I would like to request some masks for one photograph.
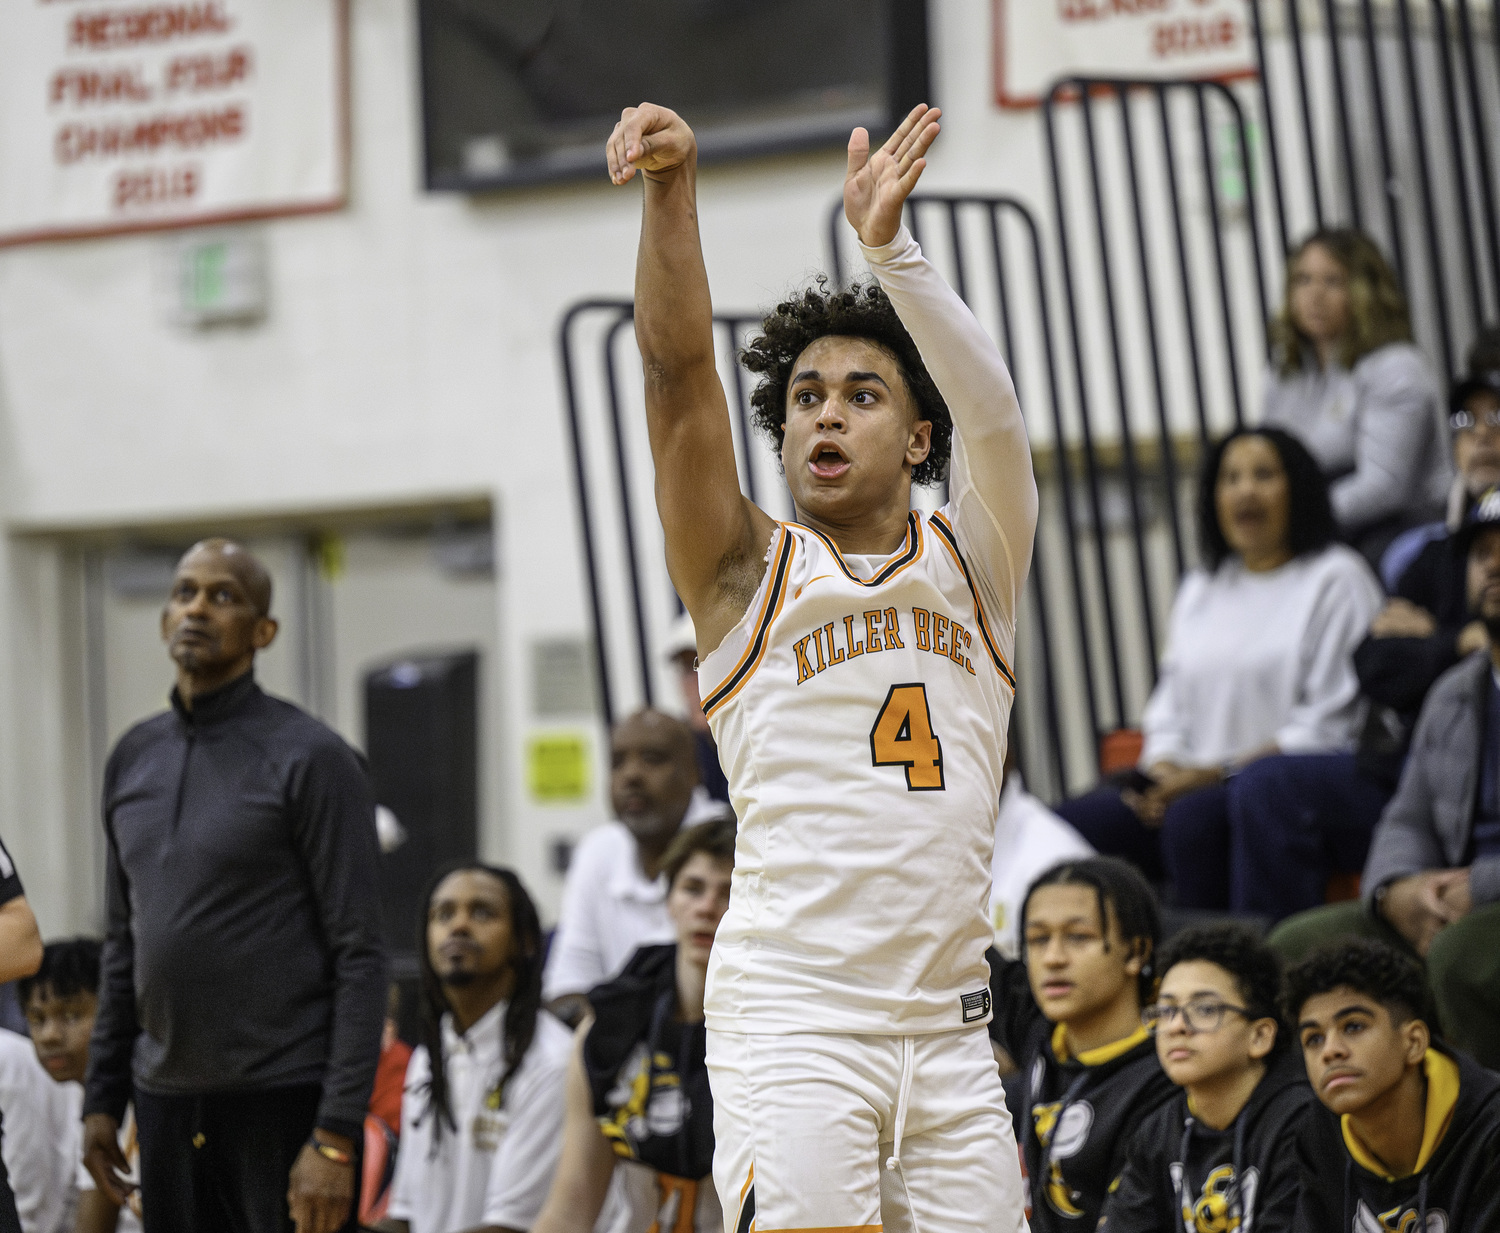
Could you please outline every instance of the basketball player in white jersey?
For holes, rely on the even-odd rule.
[[[938,112],[920,105],[873,157],[863,128],[850,139],[844,208],[879,284],[848,293],[813,287],[771,313],[743,358],[763,378],[753,399],[758,424],[777,442],[797,521],[779,524],[740,494],[726,400],[717,374],[709,292],[697,228],[695,138],[675,113],[649,104],[626,110],[607,147],[612,180],[645,179],[635,324],[644,364],[649,431],[670,574],[696,625],[704,698],[740,821],[730,906],[715,940],[707,987],[708,1062],[715,1104],[715,1175],[730,1232],[788,1230],[1018,1231],[1024,1227],[1016,1147],[987,1037],[990,861],[1010,705],[1015,616],[1029,561],[1038,504],[1024,425],[1008,371],[993,343],[901,226],[901,212],[938,130]],[[911,512],[911,484],[943,477],[951,438],[950,502],[931,519]]]

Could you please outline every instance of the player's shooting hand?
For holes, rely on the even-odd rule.
[[[348,1217],[354,1194],[354,1164],[342,1164],[326,1158],[309,1144],[302,1148],[289,1175],[288,1204],[298,1233],[336,1233]],[[352,1145],[340,1135],[334,1145],[346,1151],[352,1151]],[[326,1135],[332,1142],[336,1136]]]
[[[866,247],[878,247],[890,242],[899,230],[903,207],[926,165],[924,155],[938,134],[940,110],[919,103],[878,151],[870,152],[868,131],[861,127],[854,129],[849,142],[844,201],[846,218]]]
[[[652,175],[665,173],[696,160],[696,139],[690,127],[672,110],[644,102],[640,107],[625,108],[606,145],[606,153],[611,181],[617,185],[625,184],[639,171]]]
[[[129,1172],[129,1165],[119,1145],[118,1137],[119,1123],[107,1113],[93,1113],[84,1118],[82,1147],[83,1161],[99,1191],[107,1195],[117,1207],[124,1205],[133,1186],[123,1176]]]

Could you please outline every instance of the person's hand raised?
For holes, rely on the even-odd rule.
[[[632,179],[637,171],[653,174],[665,173],[696,160],[696,139],[690,127],[673,110],[643,102],[639,107],[625,108],[607,143],[606,153],[611,181],[620,186]]]
[[[879,247],[891,241],[899,231],[904,204],[926,166],[924,155],[938,134],[940,110],[919,103],[880,149],[871,154],[867,129],[854,128],[848,147],[848,162],[844,192],[845,216],[866,247]]]

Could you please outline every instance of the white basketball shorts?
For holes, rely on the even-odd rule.
[[[715,1176],[728,1233],[778,1233],[783,1230],[846,1230],[850,1233],[1025,1233],[1024,1191],[1012,1127],[987,1032],[982,1028],[915,1036],[707,1033],[707,1061],[714,1100]]]

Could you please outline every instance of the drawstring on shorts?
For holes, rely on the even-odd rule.
[[[900,1154],[914,1069],[914,1039],[910,1036],[902,1036],[902,1066],[897,1105],[895,1113],[893,1153],[885,1162],[886,1170],[897,1170],[900,1166]]]

